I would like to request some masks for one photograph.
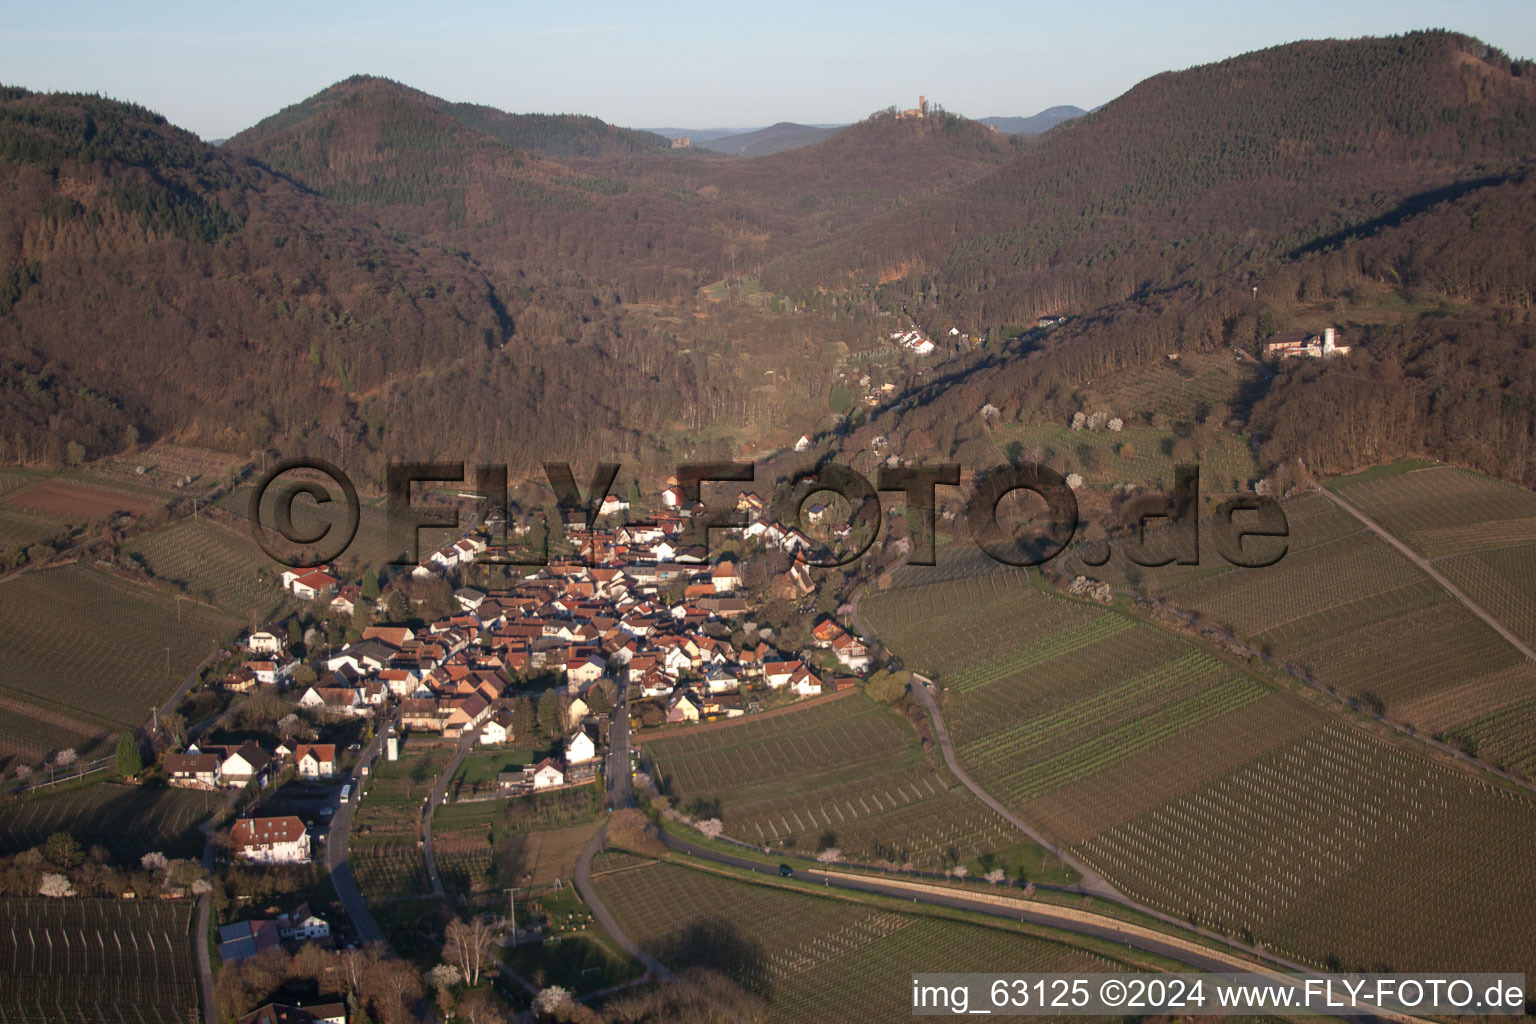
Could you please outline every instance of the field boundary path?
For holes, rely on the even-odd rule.
[[[958,781],[984,804],[1040,846],[1051,851],[1061,861],[1081,876],[1080,890],[1111,901],[1131,905],[1131,901],[1091,867],[1060,848],[1045,835],[1016,815],[973,780],[961,765],[953,747],[936,695],[936,684],[926,676],[913,672],[911,691],[930,716],[934,729],[934,735],[946,764]]]
[[[209,891],[199,894],[196,919],[195,949],[204,1024],[219,1024],[214,997],[214,980],[208,943],[211,909],[211,885]],[[223,812],[239,800],[239,791],[227,795],[225,804],[199,827],[206,838],[201,860],[204,868],[211,876],[214,869],[216,852],[213,837],[213,833]]]
[[[1359,521],[1367,528],[1400,552],[1470,611],[1485,622],[1529,660],[1536,662],[1536,653],[1496,618],[1471,599],[1459,588],[1437,570],[1429,560],[1420,555],[1377,523],[1361,510],[1328,488],[1321,488],[1320,492]]]

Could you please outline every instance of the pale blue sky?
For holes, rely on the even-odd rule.
[[[1475,5],[1429,0],[1359,3],[1312,0],[1247,5],[1229,2],[1156,3],[1127,0],[846,4],[827,2],[747,5],[718,3],[459,4],[451,8],[389,2],[350,4],[272,2],[260,3],[13,3],[0,17],[0,81],[36,89],[97,92],[142,103],[207,138],[224,137],[355,72],[384,75],[449,99],[481,102],[518,112],[579,112],[631,127],[712,127],[854,120],[889,104],[910,105],[920,92],[967,116],[1028,115],[1055,104],[1099,105],[1150,75],[1297,39],[1389,34],[1430,26],[1471,33],[1517,57],[1536,56],[1536,8],[1527,0],[1492,0]]]

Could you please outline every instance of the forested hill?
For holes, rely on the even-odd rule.
[[[6,90],[0,93],[0,180],[7,182],[0,220],[0,430],[13,460],[40,461],[55,447],[78,441],[92,458],[122,449],[129,426],[143,438],[168,435],[247,451],[278,436],[347,418],[348,392],[365,392],[444,360],[501,345],[508,327],[484,277],[463,260],[398,242],[298,186],[197,139],[143,108],[93,97]]]
[[[441,217],[456,225],[490,216],[490,206],[503,201],[557,203],[561,190],[554,181],[570,173],[559,165],[469,124],[453,113],[451,103],[385,79],[358,75],[266,119],[227,141],[224,149],[258,158],[263,164],[345,204],[379,206],[436,204],[443,208]]]
[[[957,192],[858,226],[836,245],[785,259],[768,277],[780,288],[822,287],[839,280],[850,286],[889,276],[892,268],[915,267],[907,283],[917,298],[967,325],[1026,323],[1039,313],[1081,311],[1162,289],[1182,279],[1210,280],[1237,267],[1250,267],[1387,216],[1423,192],[1507,171],[1536,149],[1536,72],[1467,37],[1432,31],[1396,38],[1296,43],[1149,79],[1095,113],[1063,124],[1038,140],[1005,167]]]
[[[1260,441],[1267,466],[1299,455],[1315,470],[1339,473],[1405,455],[1426,454],[1536,484],[1536,380],[1530,371],[1536,338],[1529,312],[1536,297],[1536,176],[1536,69],[1465,36],[1430,31],[1400,38],[1299,43],[1149,80],[1101,111],[1053,130],[1006,167],[958,192],[851,230],[843,243],[769,269],[781,288],[857,266],[851,287],[886,276],[872,291],[935,330],[991,331],[995,344],[946,368],[947,389],[921,397],[891,428],[937,436],[951,450],[980,440],[975,410],[990,402],[1008,419],[1063,423],[1090,401],[1089,385],[1138,366],[1169,365],[1169,357],[1229,347],[1254,352],[1276,328],[1338,326],[1356,350],[1347,360],[1285,363],[1234,411]],[[1066,327],[1005,342],[1044,313],[1069,315]],[[1114,415],[1146,415],[1146,409],[1114,409]]]
[[[1347,363],[1283,367],[1264,387],[1219,403],[1260,437],[1268,464],[1297,455],[1325,470],[1420,449],[1523,480],[1536,479],[1536,443],[1475,444],[1472,425],[1497,421],[1500,438],[1535,437],[1530,306],[1536,296],[1536,70],[1479,42],[1443,31],[1392,38],[1297,43],[1150,79],[1101,109],[1027,140],[939,111],[902,117],[893,108],[815,144],[752,159],[671,148],[660,138],[577,117],[528,118],[445,101],[380,78],[354,77],[213,148],[135,106],[58,94],[0,93],[0,436],[18,461],[57,461],[55,447],[77,440],[91,457],[123,449],[130,429],[244,452],[270,442],[393,456],[559,451],[575,459],[717,459],[825,428],[851,358],[882,346],[893,324],[911,318],[941,340],[950,361],[882,417],[878,428],[919,458],[931,447],[995,457],[996,445],[975,424],[989,403],[1005,420],[1065,420],[1082,408],[1085,386],[1179,353],[1254,347],[1276,328],[1334,323],[1359,347]],[[1327,417],[1387,425],[1384,395],[1401,395],[1390,424],[1363,439],[1308,430],[1325,402]],[[1072,319],[1052,332],[1025,331],[1043,313]]]
[[[370,107],[393,105],[445,116],[466,128],[516,148],[556,157],[586,157],[670,150],[670,140],[654,133],[616,127],[592,116],[565,114],[514,114],[490,106],[464,102],[450,102],[385,78],[358,74],[286,108],[234,136],[229,142],[242,148],[268,148],[287,131],[304,122],[333,116],[343,109],[351,116],[370,113]],[[400,137],[409,137],[419,116],[409,117],[397,128]]]

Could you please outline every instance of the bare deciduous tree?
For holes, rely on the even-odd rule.
[[[370,970],[379,958],[379,952],[373,945],[360,948],[344,950],[339,956],[341,973],[349,995],[355,996],[359,993]]]
[[[458,969],[466,985],[473,986],[477,984],[487,957],[493,937],[493,928],[483,919],[477,918],[469,922],[458,920],[450,921],[446,931],[444,947],[445,961]]]

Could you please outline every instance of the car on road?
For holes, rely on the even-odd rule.
[[[780,876],[788,878],[793,876],[793,870],[790,865],[781,863],[778,869]]]

